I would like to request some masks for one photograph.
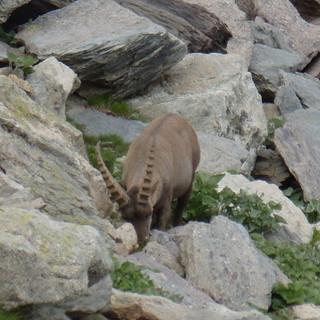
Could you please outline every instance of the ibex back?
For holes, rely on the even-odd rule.
[[[99,144],[97,147],[97,156],[100,169],[113,199],[118,202],[123,218],[132,223],[137,233],[139,241],[146,240],[149,236],[151,227],[161,230],[165,230],[170,219],[172,200],[177,198],[177,204],[173,221],[174,226],[181,224],[183,211],[190,197],[196,169],[200,159],[200,150],[197,137],[192,127],[183,116],[172,114],[164,114],[154,119],[136,139],[129,148],[124,165],[122,179],[123,189],[110,174],[101,157]]]

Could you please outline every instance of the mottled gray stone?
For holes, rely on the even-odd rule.
[[[249,71],[251,71],[259,92],[262,93],[270,92],[275,93],[280,85],[279,73],[279,69],[290,72],[294,71],[301,70],[306,66],[307,62],[306,58],[298,54],[289,52],[284,50],[272,48],[264,45],[259,44],[255,44],[253,49],[251,61]]]
[[[264,22],[262,18],[257,17],[254,21],[250,22],[251,31],[255,41],[255,43],[262,44],[276,49],[280,49],[285,50],[292,53],[292,48],[288,47],[287,41],[284,35],[280,29],[271,25],[271,24]]]
[[[320,110],[312,108],[305,110],[299,110],[285,115],[285,125],[275,131],[275,144],[279,152],[283,158],[290,171],[298,181],[303,191],[304,199],[307,201],[313,199],[320,200],[320,175],[319,177],[320,167],[319,157],[320,151],[320,132],[319,128],[320,118]]]
[[[263,109],[261,99],[253,82],[251,75],[247,70],[245,58],[239,55],[233,54],[222,55],[218,54],[190,54],[165,74],[163,83],[157,83],[152,86],[142,95],[129,100],[130,105],[139,110],[142,114],[151,119],[160,114],[168,112],[181,114],[187,118],[196,131],[201,131],[213,135],[221,136],[235,141],[241,144],[246,148],[254,148],[264,141],[267,131],[267,121]]]
[[[174,238],[176,237],[181,251],[182,263],[185,267],[186,273],[186,279],[191,282],[194,286],[206,292],[216,301],[234,310],[247,310],[251,309],[251,305],[267,310],[271,302],[271,291],[276,282],[276,272],[274,267],[268,262],[268,258],[256,249],[249,235],[243,226],[231,221],[225,217],[221,216],[216,216],[210,224],[195,222],[189,222],[186,226],[173,229],[169,232]]]
[[[303,107],[292,86],[288,85],[284,85],[280,86],[276,94],[274,103],[280,108],[281,114],[283,114],[297,110],[302,109],[303,109]]]
[[[38,210],[28,209],[28,210],[12,207],[2,207],[0,217],[0,257],[0,287],[1,305],[10,308],[31,304],[59,303],[68,299],[74,299],[86,294],[91,281],[97,281],[105,277],[111,272],[112,264],[106,243],[97,230],[88,226],[81,226],[52,220]],[[109,285],[109,295],[111,286]]]
[[[137,252],[127,257],[128,260],[138,265],[141,265],[147,268],[143,272],[151,279],[157,288],[161,289],[168,294],[168,296],[172,295],[177,297],[178,302],[184,305],[190,306],[194,306],[201,305],[207,303],[215,303],[207,294],[196,288],[189,282],[178,275],[175,271],[171,270],[150,256],[146,253],[142,252]]]
[[[270,24],[280,29],[286,37],[289,46],[296,52],[301,54],[311,60],[320,50],[320,44],[319,39],[320,27],[319,25],[311,24],[302,18],[299,13],[290,0],[271,0],[267,1],[263,0],[236,0],[236,2],[240,4],[242,10],[246,12],[249,17],[253,18],[257,16],[261,17]]]
[[[320,81],[306,74],[302,73],[289,73],[282,71],[278,74],[280,74],[280,80],[283,84],[291,87],[295,94],[295,95],[299,100],[303,108],[315,108],[320,110]]]

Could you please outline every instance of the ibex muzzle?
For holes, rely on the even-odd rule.
[[[112,199],[118,202],[123,218],[132,223],[137,233],[139,241],[146,240],[149,236],[151,228],[166,230],[171,214],[171,203],[173,199],[177,199],[177,204],[173,221],[174,226],[182,224],[182,217],[183,211],[190,197],[196,169],[200,159],[200,150],[197,137],[192,127],[183,116],[172,114],[164,114],[154,119],[136,139],[129,148],[124,165],[122,179],[123,189],[112,176],[106,167],[101,157],[99,143],[96,149],[99,168],[110,191]]]

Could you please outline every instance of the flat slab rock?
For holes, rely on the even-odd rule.
[[[42,59],[52,55],[72,68],[78,74],[80,79],[104,85],[106,89],[120,97],[131,95],[147,86],[150,82],[160,77],[163,71],[167,70],[183,58],[187,51],[185,43],[169,33],[163,28],[153,23],[149,20],[138,16],[129,10],[110,0],[79,0],[61,9],[56,10],[39,17],[34,21],[23,26],[15,37],[24,42],[28,51]]]
[[[320,151],[320,132],[319,128],[320,118],[320,111],[316,109],[309,109],[305,110],[300,110],[287,114],[285,118],[286,122],[283,127],[276,130],[275,135],[275,143],[277,148],[287,165],[289,169],[298,181],[303,191],[305,200],[307,201],[313,199],[320,200],[320,175],[319,177],[320,167],[319,157]]]

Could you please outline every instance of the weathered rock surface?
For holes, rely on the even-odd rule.
[[[0,106],[1,123],[0,132],[1,141],[0,148],[0,165],[9,177],[31,190],[31,194],[36,198],[41,197],[46,205],[46,212],[57,218],[69,221],[76,221],[89,224],[93,224],[103,229],[103,222],[98,216],[99,211],[103,213],[111,210],[111,204],[106,194],[106,188],[99,172],[93,168],[82,154],[83,149],[79,150],[79,139],[82,140],[82,134],[51,111],[43,109],[31,99],[7,77],[0,76],[0,95],[2,99]]]
[[[284,35],[279,28],[275,27],[268,23],[264,22],[262,18],[258,17],[254,21],[250,22],[251,31],[255,41],[255,43],[265,45],[272,48],[284,50],[292,53],[292,50],[288,44],[286,39]]]
[[[189,54],[179,63],[167,72],[162,84],[156,84],[148,89],[144,95],[130,100],[130,104],[147,117],[152,118],[161,113],[169,112],[182,114],[189,120],[195,129],[210,134],[225,137],[240,143],[246,147],[253,147],[262,142],[266,135],[266,119],[264,114],[260,97],[252,81],[251,74],[247,72],[244,59],[238,55],[200,54]]]
[[[254,17],[259,16],[272,25],[278,27],[283,32],[287,39],[289,44],[296,52],[308,57],[311,59],[316,53],[320,51],[320,43],[318,37],[320,30],[320,26],[308,23],[301,17],[292,3],[288,0],[279,1],[277,0],[271,0],[267,2],[263,0],[236,0],[240,5],[241,9],[245,11],[249,17]]]
[[[228,40],[231,36],[225,24],[221,22],[213,12],[209,12],[203,7],[196,4],[191,5],[184,1],[170,0],[115,0],[121,5],[131,10],[137,14],[148,18],[152,21],[164,27],[171,33],[182,40],[187,43],[189,52],[220,52],[224,53]]]
[[[34,21],[22,27],[16,38],[24,42],[28,50],[42,59],[52,55],[59,60],[72,67],[81,80],[97,83],[103,85],[107,91],[119,97],[129,96],[143,89],[152,81],[160,77],[162,73],[183,58],[186,53],[186,45],[160,26],[154,24],[148,20],[140,17],[110,0],[93,0],[89,2],[85,0],[79,0],[61,9],[50,12],[38,18]],[[79,25],[81,25],[81,32],[79,32]]]
[[[0,23],[4,23],[9,17],[12,12],[16,9],[27,3],[31,1],[32,0],[2,0],[0,3]]]
[[[284,309],[288,312],[288,316],[292,318],[292,319],[307,320],[318,320],[320,317],[320,307],[312,304],[305,304],[301,305],[298,305],[290,307],[286,309]]]
[[[225,306],[234,310],[249,310],[251,305],[267,310],[271,302],[271,294],[272,288],[276,282],[276,272],[274,267],[268,262],[268,258],[258,251],[255,247],[248,233],[242,225],[234,223],[227,218],[222,216],[216,216],[210,224],[195,222],[190,222],[185,226],[172,229],[169,233],[177,240],[181,251],[182,261],[186,271],[186,279],[191,282],[194,286],[206,292],[217,302]],[[237,290],[230,289],[236,287]]]
[[[240,172],[244,174],[250,174],[253,168],[256,158],[256,154],[254,150],[249,151],[242,145],[232,140],[214,135],[207,134],[198,131],[197,133],[201,151],[201,156],[198,170],[206,172],[210,174],[219,174],[223,172],[233,171]]]
[[[76,89],[80,86],[80,81],[72,70],[62,63],[58,62],[53,56],[33,67],[36,72],[31,73],[27,78],[27,80],[33,88],[33,93],[31,94],[31,98],[40,105],[44,106],[55,113],[63,119],[65,119],[65,104],[68,96]]]
[[[175,272],[169,269],[161,263],[157,261],[146,253],[142,252],[138,252],[126,257],[129,261],[137,265],[143,266],[147,269],[143,269],[143,273],[147,275],[153,282],[158,289],[163,291],[169,296],[176,297],[177,302],[183,305],[192,306],[194,307],[208,303],[216,304],[212,299],[211,299],[209,295],[198,289],[194,287],[191,283],[184,279]]]
[[[288,73],[280,70],[280,82],[282,85],[279,89],[278,96],[281,95],[282,90],[287,91],[282,103],[277,102],[283,114],[284,113],[298,109],[307,108],[315,108],[320,110],[320,81],[306,74],[300,73]],[[290,104],[296,107],[288,108],[283,107],[283,105],[288,105]],[[297,99],[300,101],[300,107],[297,100]]]
[[[316,109],[309,109],[305,110],[299,110],[285,115],[285,122],[284,126],[276,130],[275,135],[275,143],[277,148],[287,165],[290,171],[298,181],[303,191],[304,199],[307,201],[313,199],[320,200],[320,178],[319,174],[320,166],[319,158],[320,146],[319,132],[320,114],[320,110]]]
[[[258,90],[262,95],[267,93],[271,93],[275,94],[279,86],[279,70],[290,71],[290,72],[294,71],[301,70],[306,66],[307,62],[306,58],[298,54],[289,52],[284,50],[272,48],[261,44],[255,44],[253,48],[252,57],[249,70],[252,72],[254,80]]]
[[[308,222],[306,217],[301,210],[292,203],[288,198],[284,196],[281,190],[275,185],[267,183],[263,181],[250,181],[241,175],[236,175],[226,174],[222,180],[218,183],[218,190],[222,190],[226,186],[236,193],[239,193],[241,189],[250,194],[257,194],[263,201],[268,202],[272,201],[281,204],[282,208],[274,213],[286,220],[287,224],[283,224],[281,229],[271,233],[271,240],[276,241],[291,241],[299,243],[307,243],[311,240],[313,232],[313,227]]]
[[[51,303],[58,303],[64,300],[78,297],[85,293],[90,286],[104,278],[111,271],[112,265],[105,242],[96,229],[86,226],[79,226],[72,224],[54,221],[50,219],[44,214],[36,210],[2,206],[0,217],[0,234],[1,258],[0,287],[1,303],[8,308],[18,307],[28,304]],[[111,283],[110,279],[104,291],[104,298],[106,302],[110,294]]]
[[[214,0],[216,1],[208,0],[183,0],[186,2],[192,4],[199,5],[205,8],[210,12],[214,13],[222,22],[226,24],[232,35],[228,42],[227,51],[229,53],[233,53],[241,55],[244,59],[247,67],[250,62],[251,55],[253,42],[253,38],[250,31],[250,26],[243,11],[241,11],[237,5],[234,0]]]
[[[246,319],[255,320],[267,320],[271,318],[263,315],[257,311],[248,311],[238,312],[232,311],[222,306],[209,304],[209,305],[194,307],[190,307],[177,304],[167,299],[161,297],[140,295],[127,292],[123,292],[113,289],[111,299],[111,310],[109,314],[120,318],[126,320],[151,319],[158,320],[174,320],[215,319],[242,320]],[[109,311],[107,308],[105,311]]]
[[[299,12],[302,17],[309,22],[312,22],[313,19],[311,18],[315,17],[319,17],[320,15],[320,1],[318,0],[311,0],[307,1],[299,0],[290,0],[291,2],[296,8]]]

